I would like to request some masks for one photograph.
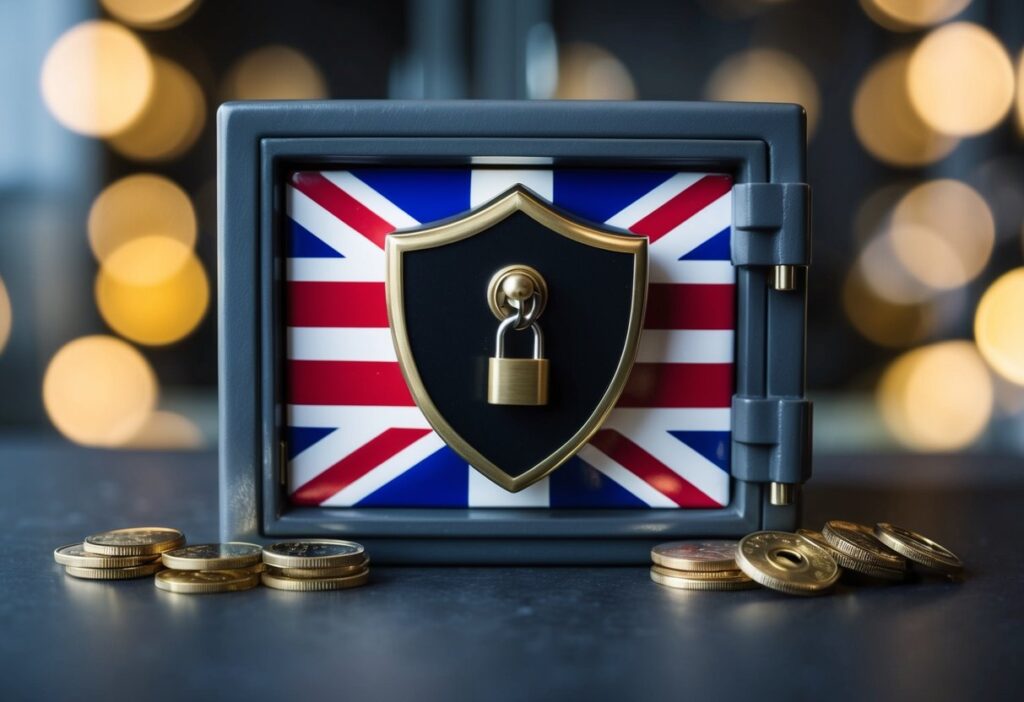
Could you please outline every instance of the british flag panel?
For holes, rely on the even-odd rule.
[[[731,179],[728,175],[667,171],[572,169],[452,168],[369,169],[291,172],[285,189],[284,248],[287,257],[285,395],[288,493],[293,504],[332,507],[658,508],[713,509],[729,504],[730,403],[734,379],[735,271],[730,262]],[[404,383],[388,329],[384,284],[384,242],[389,233],[411,229],[473,210],[519,183],[557,207],[598,226],[649,238],[650,267],[647,310],[636,363],[615,409],[587,446],[550,476],[517,493],[509,493],[473,469],[432,431]]]

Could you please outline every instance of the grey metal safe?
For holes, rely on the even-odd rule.
[[[805,182],[805,118],[800,106],[734,103],[471,102],[229,102],[218,113],[220,476],[221,537],[254,541],[329,535],[364,542],[380,563],[645,563],[653,543],[695,536],[739,536],[759,529],[797,526],[800,485],[810,477],[811,407],[804,396],[806,273],[810,258],[809,189]]]

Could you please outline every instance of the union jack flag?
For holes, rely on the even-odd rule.
[[[717,508],[729,504],[730,404],[734,378],[735,272],[730,262],[731,178],[727,175],[666,171],[482,168],[371,168],[343,171],[299,171],[290,174],[286,187],[286,401],[289,496],[293,504],[345,507]],[[384,288],[384,242],[389,233],[414,228],[475,209],[518,184],[573,215],[601,226],[649,237],[648,306],[636,364],[617,406],[589,444],[548,477],[517,493],[508,493],[474,470],[432,431],[405,385],[390,338]]]

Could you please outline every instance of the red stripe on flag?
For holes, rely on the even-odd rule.
[[[386,328],[388,324],[384,282],[287,282],[287,326],[298,327],[341,327]]]
[[[681,507],[690,508],[716,508],[722,506],[682,477],[634,442],[615,430],[603,429],[595,434],[590,443],[625,468],[639,477]]]
[[[631,232],[647,236],[652,244],[660,238],[677,227],[729,191],[733,185],[730,177],[719,175],[707,175],[669,200],[629,228]]]
[[[374,469],[431,431],[429,429],[415,428],[390,428],[360,447],[297,489],[291,496],[292,503],[305,505],[318,505]]]
[[[735,328],[735,286],[730,284],[679,284],[651,283],[648,288],[648,299],[644,327],[650,329],[664,329],[725,330]]]
[[[292,185],[298,190],[312,199],[332,214],[381,248],[384,248],[385,237],[396,228],[318,172],[296,172],[292,178]]]
[[[616,407],[663,408],[691,408],[730,407],[733,390],[733,365],[727,363],[715,364],[667,363],[638,363],[633,366],[628,382],[617,403]]]
[[[316,361],[300,360],[288,360],[287,365],[287,377],[289,384],[289,404],[380,406],[413,406],[414,402],[397,362]]]

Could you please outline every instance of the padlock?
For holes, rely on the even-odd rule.
[[[488,368],[488,404],[533,406],[546,405],[548,400],[548,360],[543,357],[543,334],[535,321],[528,327],[534,334],[533,358],[505,358],[505,335],[509,328],[514,327],[518,316],[512,315],[499,324],[496,336],[496,356],[489,359]]]

